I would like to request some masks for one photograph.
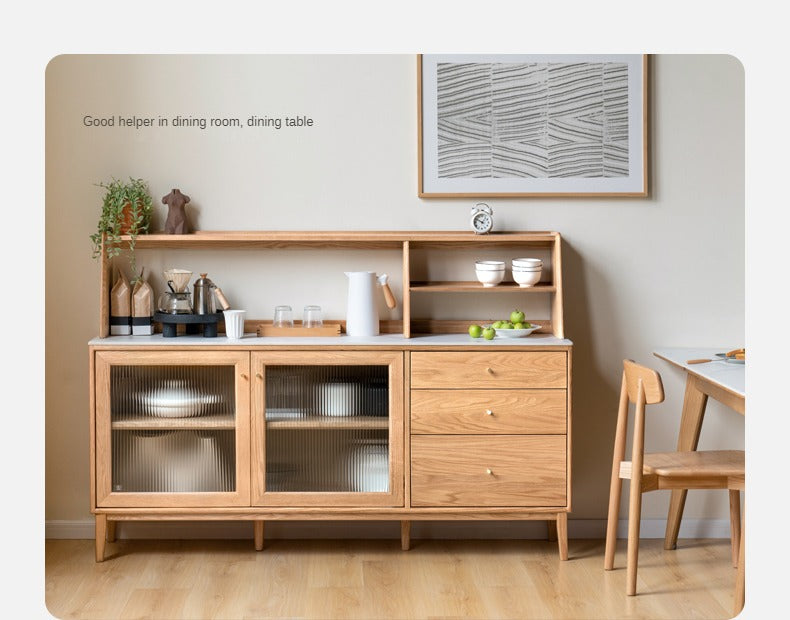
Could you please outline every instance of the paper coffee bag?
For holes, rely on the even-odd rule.
[[[110,335],[131,335],[131,287],[123,271],[118,270],[118,278],[110,291]]]
[[[154,309],[153,290],[149,284],[141,278],[134,284],[132,295],[132,316],[131,320],[132,330],[132,335],[149,335],[153,334],[153,315]]]

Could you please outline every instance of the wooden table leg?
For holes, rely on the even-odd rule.
[[[687,378],[677,447],[677,451],[687,451],[696,450],[698,443],[708,396],[698,388],[699,381],[695,376],[688,374]],[[686,498],[687,490],[672,490],[666,528],[664,548],[668,550],[676,548],[679,529]]]
[[[741,516],[741,524],[740,537],[739,554],[737,574],[734,598],[734,616],[737,616],[743,608],[745,601],[745,500],[744,503],[743,512]]]

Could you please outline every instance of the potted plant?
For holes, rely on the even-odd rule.
[[[138,235],[148,231],[153,210],[153,202],[146,183],[141,179],[135,179],[130,177],[128,183],[114,178],[108,183],[98,183],[97,186],[105,190],[100,217],[97,226],[97,231],[90,236],[93,246],[93,258],[101,256],[103,244],[107,258],[118,256],[121,252],[123,234],[128,236],[129,259],[134,281],[138,278],[135,259],[135,244]]]

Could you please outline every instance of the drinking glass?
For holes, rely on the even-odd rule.
[[[320,327],[323,325],[321,313],[321,307],[317,305],[305,305],[303,312],[303,327]]]
[[[279,305],[275,307],[273,326],[276,327],[293,327],[293,323],[292,308],[287,305]]]

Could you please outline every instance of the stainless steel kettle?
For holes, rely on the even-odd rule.
[[[215,295],[223,310],[229,309],[230,305],[219,287],[218,287],[208,278],[206,273],[201,273],[199,278],[195,281],[193,288],[194,292],[193,303],[194,313],[199,315],[212,314],[216,313],[216,308]]]

